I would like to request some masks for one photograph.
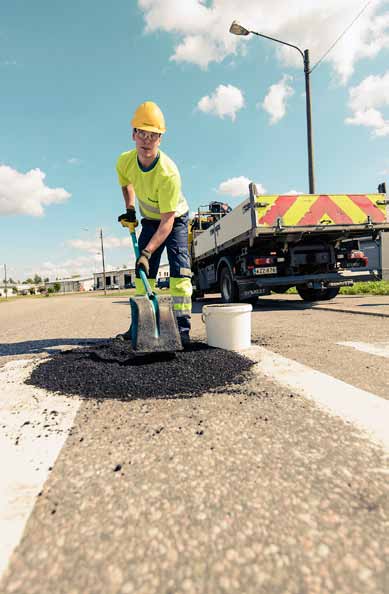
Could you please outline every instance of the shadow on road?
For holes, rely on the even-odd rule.
[[[310,309],[314,308],[315,303],[308,302],[304,302],[300,300],[285,300],[274,298],[276,299],[271,299],[263,300],[259,299],[253,306],[253,311],[272,311],[281,310],[285,311],[298,309],[301,310]],[[222,304],[221,298],[208,298],[206,299],[193,301],[192,306],[192,314],[201,314],[203,306],[207,305]],[[126,301],[114,301],[113,304],[120,305],[125,305],[129,308],[129,303],[127,299]],[[317,302],[316,304],[319,304],[323,302]]]
[[[388,306],[388,303],[360,303],[362,304],[357,304],[356,307],[379,307]]]
[[[290,301],[278,299],[264,300],[259,299],[253,306],[253,311],[274,311],[278,310],[289,311],[300,309],[298,310],[314,309],[315,305],[314,303],[299,301]],[[202,313],[202,308],[206,305],[221,304],[221,299],[207,299],[205,300],[194,301],[192,307],[192,313],[196,314],[198,313]]]
[[[79,339],[69,338],[60,338],[56,339],[36,340],[13,343],[0,343],[0,356],[25,355],[37,354],[45,352],[50,353],[56,350],[60,350],[65,346],[86,346],[98,344],[106,341],[108,339],[99,338],[85,339],[77,338]]]

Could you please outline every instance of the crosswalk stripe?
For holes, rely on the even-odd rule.
[[[287,387],[313,401],[328,411],[348,422],[352,423],[365,433],[375,442],[389,451],[389,401],[369,392],[357,388],[335,378],[277,354],[259,346],[255,346],[240,352],[257,362],[256,371],[260,374],[264,374],[282,385]]]
[[[10,556],[22,537],[25,525],[34,506],[38,494],[42,489],[48,475],[66,439],[81,401],[76,397],[71,398],[51,393],[23,383],[32,371],[35,363],[30,360],[16,360],[4,365],[0,370],[0,413],[2,428],[0,435],[0,554],[0,577],[6,569]]]
[[[345,341],[347,342],[337,342],[338,345],[350,347],[360,351],[375,355],[382,357],[389,358],[389,342],[377,343],[353,342]]]

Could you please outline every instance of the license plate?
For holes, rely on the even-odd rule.
[[[277,268],[275,267],[265,267],[261,268],[255,268],[254,270],[254,274],[257,275],[269,274],[273,274],[277,273]]]

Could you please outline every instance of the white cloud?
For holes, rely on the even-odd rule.
[[[211,95],[202,97],[197,104],[198,109],[206,113],[212,113],[221,118],[230,117],[234,122],[237,112],[244,107],[245,103],[243,94],[240,89],[231,85],[219,85]]]
[[[228,33],[228,21],[229,17],[224,15],[220,6],[216,9],[205,6],[204,0],[158,0],[138,0],[138,5],[144,13],[146,25],[146,31],[152,33],[159,29],[171,33],[180,39],[170,59],[177,62],[187,62],[196,64],[202,68],[206,68],[210,62],[221,62],[230,53],[235,53],[238,43],[237,38]],[[216,2],[220,5],[220,0]]]
[[[93,255],[95,256],[82,256],[56,263],[51,261],[47,261],[37,265],[32,268],[25,270],[22,276],[25,278],[32,277],[37,273],[43,278],[48,278],[53,281],[57,278],[66,278],[74,275],[85,276],[92,276],[96,266],[101,260],[101,256]]]
[[[138,0],[138,4],[144,15],[147,32],[151,33],[160,30],[171,34],[176,44],[171,59],[177,62],[189,62],[205,68],[212,62],[220,62],[227,57],[240,53],[247,47],[247,42],[261,44],[264,56],[273,49],[283,64],[302,68],[302,59],[296,50],[264,39],[250,37],[238,37],[229,33],[231,21],[237,20],[247,28],[288,42],[298,46],[302,49],[309,48],[312,65],[319,60],[338,37],[355,18],[362,7],[356,0],[327,0],[323,2],[304,0],[293,3],[288,0],[213,0]],[[344,82],[351,76],[358,61],[367,58],[372,58],[389,46],[389,13],[380,14],[388,0],[374,0],[324,60],[330,63],[340,79]]]
[[[75,157],[72,157],[67,160],[67,163],[73,165],[77,165],[81,163],[80,159]]]
[[[76,240],[69,240],[65,243],[73,248],[77,249],[91,253],[94,253],[101,250],[101,244],[100,239],[92,240],[74,239]],[[125,247],[129,247],[130,241],[129,237],[120,238],[107,236],[103,238],[104,249],[111,249]]]
[[[234,197],[244,197],[248,196],[249,192],[249,185],[252,180],[248,179],[249,178],[242,176],[231,178],[223,182],[221,182],[218,188],[218,193],[228,195]],[[259,194],[264,194],[267,190],[259,183],[255,183]]]
[[[47,261],[25,270],[20,276],[23,278],[33,277],[37,272],[43,278],[47,277],[51,280],[58,278],[68,278],[75,275],[83,277],[88,276],[92,276],[94,272],[102,272],[102,262],[101,255],[95,254],[94,255],[80,256],[62,261],[58,262]],[[115,265],[106,261],[105,266],[106,272],[112,271],[122,267],[123,263],[128,267],[133,268],[135,264],[135,260],[130,254],[128,258],[124,256],[120,259],[120,264]]]
[[[263,102],[261,105],[266,112],[270,115],[270,124],[274,124],[281,120],[286,115],[286,107],[288,98],[294,94],[294,89],[287,83],[294,78],[285,74],[278,83],[271,85]]]
[[[367,77],[357,86],[350,88],[349,93],[349,105],[353,114],[344,121],[348,124],[364,126],[372,129],[373,135],[378,136],[385,136],[389,135],[389,120],[385,120],[383,113],[378,109],[389,105],[389,71],[381,76],[376,76],[372,75]]]
[[[286,192],[281,195],[304,195],[305,193],[306,192],[298,191],[297,191],[293,189]]]
[[[63,188],[50,188],[45,185],[44,181],[46,174],[39,169],[33,169],[25,173],[21,173],[11,167],[4,165],[0,165],[0,215],[11,215],[18,214],[34,216],[42,216],[44,213],[44,208],[49,205],[64,202],[72,195]]]

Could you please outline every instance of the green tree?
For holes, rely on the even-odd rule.
[[[42,283],[42,278],[37,274],[35,274],[33,279],[33,283],[35,284],[39,284]]]
[[[44,278],[44,281],[42,282],[46,282],[44,283],[49,282],[49,277]]]
[[[54,292],[58,293],[60,291],[61,287],[60,283],[56,282],[53,286]]]

